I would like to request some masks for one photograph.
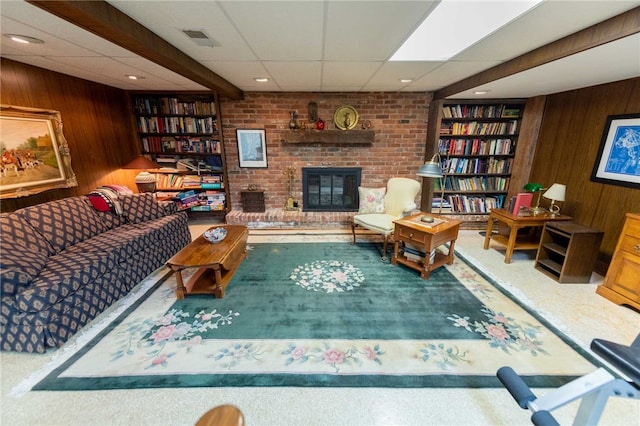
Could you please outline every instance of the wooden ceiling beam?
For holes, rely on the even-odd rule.
[[[561,59],[640,32],[640,6],[626,12],[534,50],[438,90],[434,94],[433,100],[442,99],[469,89],[557,60]]]
[[[32,4],[132,52],[204,86],[221,95],[234,99],[243,99],[243,93],[240,89],[184,53],[133,19],[105,1],[70,1],[26,0]]]

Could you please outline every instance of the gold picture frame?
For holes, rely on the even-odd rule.
[[[78,186],[77,180],[71,166],[71,157],[69,147],[63,134],[61,115],[58,111],[7,105],[0,105],[0,199],[13,198],[28,196],[52,189],[67,188]]]

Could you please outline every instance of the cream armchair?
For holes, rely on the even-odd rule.
[[[387,260],[387,246],[389,238],[394,232],[394,221],[406,215],[417,207],[415,203],[415,198],[420,190],[420,183],[412,179],[406,178],[391,178],[387,183],[386,192],[384,198],[384,211],[381,213],[376,213],[356,214],[353,219],[352,224],[353,244],[357,243],[355,229],[357,225],[383,235],[383,245],[382,260]]]

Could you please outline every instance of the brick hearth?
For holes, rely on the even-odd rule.
[[[352,218],[357,212],[309,212],[287,211],[283,209],[268,209],[264,212],[259,213],[251,212],[244,212],[241,210],[233,210],[226,215],[226,223],[245,225],[251,229],[289,229],[300,228],[323,229],[350,229]],[[478,220],[474,222],[462,222],[461,229],[486,229],[486,220]],[[457,219],[462,219],[461,217],[451,216]]]
[[[351,220],[356,213],[354,212],[310,212],[286,211],[283,209],[268,209],[263,213],[245,212],[241,210],[234,210],[226,215],[226,222],[229,224],[240,224],[245,225],[252,229],[271,228],[285,229],[296,228],[326,228],[331,229],[350,228]]]

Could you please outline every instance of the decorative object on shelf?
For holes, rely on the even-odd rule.
[[[318,105],[317,103],[312,101],[313,102],[309,102],[308,106],[308,110],[309,122],[313,123],[317,122],[319,118],[318,115]]]
[[[5,105],[0,105],[0,139],[2,143],[0,185],[0,198],[14,198],[36,194],[51,189],[76,187],[78,183],[75,174],[72,169],[70,151],[62,130],[62,122],[60,112],[51,110]]]
[[[362,129],[366,130],[371,128],[371,121],[369,120],[365,120],[363,121],[362,122]]]
[[[438,214],[442,214],[442,207],[444,200],[444,196],[446,177],[442,164],[440,155],[437,152],[431,159],[431,160],[422,165],[418,171],[417,175],[422,177],[437,178],[441,178],[441,191],[439,203],[439,207]],[[430,216],[425,216],[425,218],[430,218]]]
[[[540,206],[540,200],[543,190],[545,189],[543,185],[534,182],[530,182],[525,184],[523,188],[527,191],[538,195],[535,207],[530,208],[530,213],[533,215],[538,215],[546,213],[546,209]]]
[[[294,130],[298,128],[297,121],[297,115],[295,111],[291,111],[290,113],[291,117],[289,123],[289,129]]]
[[[156,176],[153,174],[148,172],[149,169],[155,169],[159,168],[159,165],[142,155],[141,155],[121,168],[131,170],[142,170],[135,178],[135,182],[139,192],[141,193],[150,192],[154,192],[156,189]]]
[[[333,119],[336,127],[341,130],[346,130],[353,129],[357,125],[359,117],[358,112],[351,106],[345,105],[336,109]]]
[[[565,201],[566,185],[557,183],[554,183],[542,196],[546,198],[551,200],[551,204],[549,210],[552,216],[558,215],[560,212],[560,207],[554,202],[559,201]]]
[[[286,176],[287,183],[288,198],[285,205],[285,210],[290,211],[299,211],[299,203],[295,200],[293,192],[295,176],[296,172],[294,167],[290,166],[282,173]]]
[[[266,138],[265,129],[236,129],[236,134],[237,138],[239,165],[240,167],[263,168],[267,168]]]
[[[254,191],[258,190],[258,185],[256,184],[250,184],[247,186],[247,190],[250,191]]]
[[[319,119],[315,122],[315,126],[316,130],[324,130],[325,128],[325,123],[322,119],[318,118]]]
[[[626,114],[624,115],[611,115],[607,117],[596,161],[591,176],[592,181],[601,183],[617,185],[635,188],[640,188],[640,168],[638,164],[638,157],[640,149],[640,114]]]
[[[210,229],[206,231],[205,231],[203,235],[206,240],[212,243],[217,243],[223,240],[227,235],[227,231],[225,228],[219,227],[217,228]]]

